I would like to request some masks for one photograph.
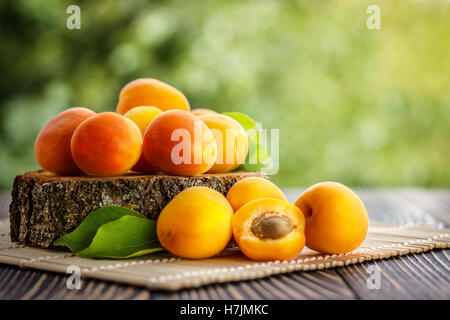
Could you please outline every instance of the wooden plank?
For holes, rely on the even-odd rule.
[[[353,290],[359,299],[450,299],[449,262],[446,250],[441,249],[421,254],[406,255],[385,260],[381,260],[359,264],[337,269],[337,271]],[[367,269],[370,266],[375,266],[381,271],[380,276],[381,289],[369,289],[367,285],[367,280],[371,275]]]
[[[427,253],[402,256],[386,260],[370,262],[338,269],[337,271],[350,286],[358,297],[364,299],[450,299],[450,287],[448,277],[450,264],[445,250],[436,250]],[[436,193],[421,190],[413,192],[401,190],[357,190],[366,206],[372,220],[402,224],[415,223],[441,224],[445,221],[441,212],[447,205],[448,192]],[[366,283],[367,279],[370,275],[366,269],[373,264],[381,270],[382,285],[380,290],[368,290]]]
[[[278,275],[254,281],[244,281],[233,283],[216,284],[194,289],[186,289],[174,292],[162,291],[151,291],[144,288],[94,280],[82,280],[82,288],[78,290],[69,290],[66,286],[67,276],[59,274],[17,268],[0,264],[0,299],[68,299],[73,300],[81,299],[85,300],[96,299],[186,299],[194,300],[213,299],[231,299],[235,300],[248,299],[351,299],[356,297],[347,285],[340,277],[335,270],[328,270],[304,273],[295,273],[291,275]]]
[[[441,222],[447,227],[450,226],[450,190],[433,190],[413,189],[409,189],[400,191],[400,194],[407,199],[407,200],[423,210],[425,212],[431,215]]]

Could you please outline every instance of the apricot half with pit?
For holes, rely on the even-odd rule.
[[[261,198],[263,199],[252,200],[241,207],[233,216],[233,235],[234,239],[241,250],[246,256],[254,260],[264,261],[271,260],[283,260],[292,258],[298,255],[305,245],[305,239],[304,230],[305,222],[303,214],[297,207],[285,201],[271,198]]]

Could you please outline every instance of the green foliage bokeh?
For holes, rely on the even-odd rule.
[[[34,140],[41,127],[54,115],[70,106],[85,106],[97,111],[114,110],[121,87],[129,81],[141,77],[154,77],[170,83],[185,93],[193,107],[210,107],[220,112],[240,111],[263,123],[265,128],[280,128],[280,170],[272,179],[283,187],[304,186],[323,180],[333,180],[354,186],[409,186],[450,187],[450,171],[448,167],[450,155],[450,51],[449,43],[450,7],[449,1],[299,1],[255,0],[191,1],[187,0],[159,1],[132,0],[116,1],[15,0],[1,2],[0,8],[0,188],[10,189],[14,175],[38,168],[33,155]],[[68,30],[66,7],[75,3],[81,7],[81,30]],[[381,9],[381,30],[368,30],[366,7],[376,3]]]

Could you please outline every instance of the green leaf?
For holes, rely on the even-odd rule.
[[[90,245],[86,248],[76,253],[79,256],[91,258],[129,258],[163,250],[162,245],[158,242],[156,232],[156,223],[150,219],[137,217],[135,216],[127,215],[119,219],[106,223],[98,229]]]
[[[106,223],[117,220],[125,216],[133,216],[142,218],[146,218],[143,215],[135,211],[124,207],[116,206],[105,206],[89,214],[75,230],[70,233],[59,238],[52,244],[56,246],[65,246],[75,253],[89,246],[97,231],[100,227]]]
[[[255,121],[245,114],[238,112],[228,112],[223,114],[228,116],[239,122],[246,131],[248,135],[249,141],[249,152],[246,159],[244,163],[238,167],[238,170],[253,171],[264,171],[265,168],[270,168],[272,165],[272,161],[270,155],[268,151],[260,142],[260,134],[259,129],[262,129],[262,124]]]
[[[243,113],[237,112],[225,112],[223,114],[232,118],[241,124],[245,131],[256,128],[257,129],[262,128],[262,124],[253,120],[247,115]]]
[[[253,152],[249,152],[245,161],[239,168],[248,171],[262,171],[266,168],[272,167],[272,161],[270,156],[267,150],[263,145],[259,144],[259,135],[257,132],[257,138],[249,136],[249,150],[256,150]]]

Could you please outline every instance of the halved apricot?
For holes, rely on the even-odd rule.
[[[233,235],[234,239],[241,250],[246,256],[254,260],[266,261],[267,260],[283,260],[292,258],[298,255],[305,245],[305,221],[302,211],[295,206],[285,201],[271,198],[260,198],[262,199],[253,200],[242,206],[233,216]]]

